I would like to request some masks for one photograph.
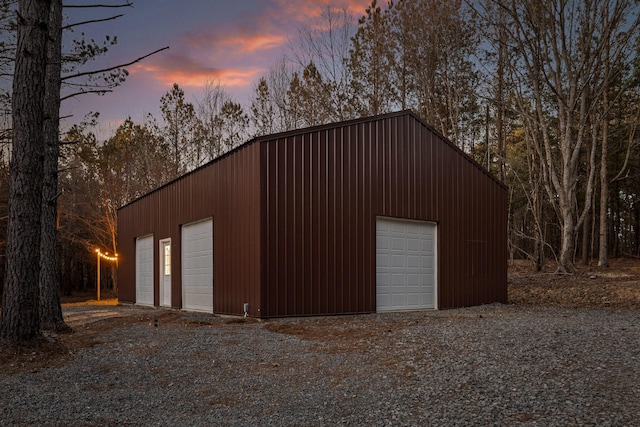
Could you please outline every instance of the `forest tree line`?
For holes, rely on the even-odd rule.
[[[246,105],[234,99],[225,87],[213,78],[191,100],[177,82],[159,100],[159,117],[149,116],[141,123],[126,119],[111,136],[99,140],[95,128],[99,115],[93,114],[61,135],[59,163],[58,231],[63,294],[95,287],[95,247],[116,252],[116,209],[151,190],[235,148],[255,136],[410,108],[504,183],[509,191],[509,257],[529,259],[537,271],[549,260],[562,272],[572,272],[579,263],[607,266],[609,257],[640,256],[640,183],[637,127],[640,111],[638,7],[634,0],[480,0],[474,1],[400,0],[380,5],[374,0],[357,20],[343,7],[324,5],[322,15],[297,32],[287,55],[277,60],[258,81]],[[0,233],[6,234],[10,131],[10,92],[1,93]],[[9,31],[4,33],[0,48],[0,76],[11,74]],[[12,14],[0,8],[2,28],[9,28]]]

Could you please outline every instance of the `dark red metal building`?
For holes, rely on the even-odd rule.
[[[121,208],[118,215],[119,301],[218,313],[270,317],[362,313],[468,306],[507,301],[507,192],[504,186],[455,146],[409,111],[400,112],[257,138],[239,148]]]

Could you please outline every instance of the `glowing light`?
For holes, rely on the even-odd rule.
[[[95,251],[99,257],[107,261],[117,261],[118,259],[118,254],[113,255],[115,256],[110,256],[108,252],[104,252],[104,253],[98,248],[96,248]]]

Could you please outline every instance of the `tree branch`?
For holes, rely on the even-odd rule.
[[[622,166],[617,174],[610,182],[612,183],[620,179],[628,177],[629,173],[627,169],[628,164],[632,149],[638,123],[640,116],[640,108],[638,108],[635,115],[628,138],[627,147],[625,158]],[[625,172],[626,170],[626,176],[622,177]]]
[[[54,203],[63,193],[63,191],[59,191],[55,196],[50,198],[48,201],[50,203]]]
[[[129,7],[133,7],[133,3],[132,3],[128,1],[126,3],[122,4],[109,5],[107,4],[102,4],[80,5],[65,5],[62,7],[67,8],[116,8]]]
[[[61,80],[64,81],[71,79],[88,75],[92,75],[110,71],[129,66],[139,62],[148,57],[165,50],[169,49],[169,46],[166,46],[134,60],[130,62],[107,68],[98,70],[84,72],[62,77]]]
[[[77,92],[64,96],[60,98],[60,102],[65,100],[79,95],[86,94],[94,93],[95,94],[101,94],[110,93],[114,91],[110,89],[104,89],[100,90],[93,90],[81,91]]]
[[[6,138],[9,138],[11,135],[13,131],[12,127],[11,129],[6,129],[2,131],[0,131],[0,141]]]
[[[103,22],[117,19],[123,16],[124,16],[124,14],[120,14],[107,18],[99,19],[84,21],[67,25],[62,28],[63,30],[67,30],[74,27],[83,25],[87,24]]]

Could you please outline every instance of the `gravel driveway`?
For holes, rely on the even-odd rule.
[[[460,310],[244,322],[201,314],[122,307],[101,307],[112,314],[101,319],[81,317],[82,309],[65,312],[77,332],[63,338],[71,353],[51,365],[0,374],[0,425],[156,425],[160,426],[205,425],[244,425],[309,426],[342,424],[370,426],[395,425],[581,425],[614,426],[637,425],[640,419],[640,311],[551,308],[494,305]]]

